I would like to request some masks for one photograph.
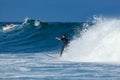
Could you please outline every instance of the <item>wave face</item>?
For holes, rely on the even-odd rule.
[[[61,48],[62,44],[62,43],[56,40],[55,39],[56,36],[61,37],[62,34],[67,34],[68,38],[69,36],[70,41],[75,33],[75,29],[77,29],[78,25],[81,25],[80,29],[81,27],[82,29],[82,27],[81,23],[58,23],[52,22],[54,23],[50,22],[49,23],[38,21],[40,20],[26,19],[25,20],[23,23],[12,23],[16,25],[14,28],[11,28],[7,30],[3,30],[3,29],[5,26],[5,24],[9,24],[12,22],[7,23],[7,22],[2,23],[1,27],[0,28],[0,53],[30,53],[43,52],[54,51],[59,52]]]
[[[78,36],[74,38],[69,45],[69,47],[67,48],[65,53],[63,57],[64,60],[74,61],[89,62],[120,62],[119,60],[120,58],[120,19],[116,19],[100,18],[95,18],[93,21],[93,25],[85,24],[84,27],[85,27],[82,31],[78,31],[80,32],[77,34],[82,36]]]
[[[68,37],[70,41],[69,45],[70,46],[65,49],[62,59],[66,61],[88,62],[119,62],[120,54],[120,48],[119,50],[120,44],[120,19],[107,18],[103,18],[102,17],[98,18],[95,18],[92,23],[70,23],[50,22],[42,22],[38,20],[28,19],[24,19],[26,20],[22,23],[14,23],[16,26],[13,28],[6,30],[1,29],[4,27],[6,23],[2,24],[0,28],[0,53],[45,53],[51,52],[49,53],[58,53],[58,55],[61,49],[62,43],[63,42],[55,40],[55,37],[61,37],[62,34],[67,34]]]

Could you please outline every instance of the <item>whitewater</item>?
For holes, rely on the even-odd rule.
[[[0,80],[119,80],[120,78],[120,64],[119,60],[120,56],[120,48],[119,50],[120,44],[120,19],[114,18],[95,17],[92,22],[79,22],[75,23],[57,22],[41,22],[43,21],[28,18],[23,22],[2,22],[2,25],[0,25],[0,76]],[[61,37],[62,34],[66,34],[69,39],[69,44],[67,48],[65,48],[64,52],[62,56],[63,57],[58,57],[60,53],[62,42],[55,39],[55,37]],[[10,24],[13,23],[16,25],[14,27],[6,30],[4,30],[5,24]],[[58,56],[54,58],[47,55],[47,54],[51,54],[53,56]]]
[[[119,62],[120,54],[120,37],[119,39],[120,35],[120,20],[118,19],[113,19],[99,18],[95,18],[93,22],[93,25],[90,25],[90,26],[87,24],[84,25],[85,29],[84,30],[79,32],[78,35],[83,35],[79,37],[75,37],[74,40],[72,40],[64,57],[65,59],[67,58],[67,59],[73,61],[90,62],[115,62],[119,63],[120,61]],[[72,58],[68,58],[67,57],[68,56]]]

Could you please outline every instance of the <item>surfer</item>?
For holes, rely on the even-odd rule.
[[[15,25],[13,24],[6,24],[5,28],[6,27],[7,28],[11,28]]]
[[[56,38],[57,40],[61,40],[63,43],[62,50],[61,48],[60,58],[62,55],[65,47],[67,47],[68,43],[68,39],[64,33],[61,38],[57,37]]]
[[[15,25],[13,24],[6,24],[6,27],[13,27]]]
[[[5,25],[7,26],[3,27],[3,30],[8,30],[14,27],[14,24],[7,24]]]

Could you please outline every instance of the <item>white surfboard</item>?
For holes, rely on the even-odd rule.
[[[57,54],[44,54],[47,56],[53,58],[59,58],[61,57]]]

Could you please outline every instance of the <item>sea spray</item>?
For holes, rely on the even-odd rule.
[[[83,29],[81,33],[81,30],[78,34],[82,36],[79,36],[78,36],[71,41],[68,48],[65,51],[62,59],[65,60],[71,61],[84,62],[120,62],[119,60],[120,58],[120,48],[119,50],[120,46],[120,19],[116,19],[100,18],[95,18],[93,21],[93,25],[87,25],[87,30]],[[85,26],[86,28],[86,25]],[[81,34],[82,32],[82,35]]]

